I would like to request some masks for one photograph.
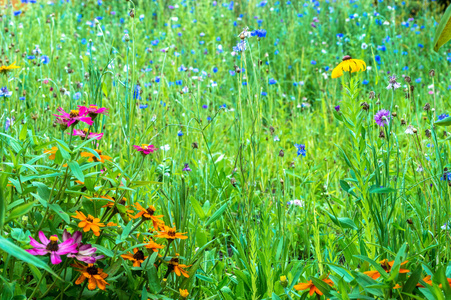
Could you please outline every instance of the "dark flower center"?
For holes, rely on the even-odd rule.
[[[94,267],[95,266],[91,266],[86,269],[86,270],[88,274],[93,275],[97,275],[98,273],[98,268]]]
[[[73,117],[78,117],[79,115],[79,110],[71,110],[70,113],[70,117],[75,118]]]
[[[176,258],[172,258],[170,261],[170,265],[177,266],[179,264],[179,260],[176,256]]]
[[[168,235],[172,237],[175,237],[176,233],[176,231],[172,229],[169,229],[168,231]]]
[[[92,223],[93,222],[93,218],[89,216],[86,220],[88,222]]]
[[[143,252],[140,250],[138,250],[133,256],[134,259],[139,261],[140,260],[144,260],[145,258]]]
[[[347,55],[342,58],[343,61],[352,59],[353,58],[349,55]]]
[[[57,240],[53,240],[52,237],[50,242],[46,247],[46,249],[53,252],[56,251],[58,251],[59,247],[58,246]]]
[[[147,213],[152,216],[154,215],[155,210],[151,207],[150,207],[146,209]]]

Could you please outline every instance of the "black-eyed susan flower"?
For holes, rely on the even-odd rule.
[[[102,290],[105,290],[106,286],[110,284],[105,281],[109,274],[103,272],[103,269],[97,268],[92,264],[84,265],[78,262],[70,265],[76,268],[76,272],[77,271],[81,273],[80,277],[74,283],[78,285],[82,283],[88,278],[88,289],[93,290],[97,287]]]
[[[348,55],[347,55],[343,57],[342,62],[335,67],[332,72],[332,78],[338,78],[342,76],[344,71],[345,72],[350,72],[352,73],[360,71],[365,71],[366,69],[366,65],[364,61],[363,60],[355,59]]]
[[[100,227],[106,226],[102,223],[100,223],[100,219],[99,218],[95,218],[91,215],[85,216],[83,212],[76,211],[76,215],[72,217],[81,221],[80,223],[79,221],[78,227],[83,228],[83,231],[86,232],[90,230],[92,230],[95,236],[99,236],[100,234]]]
[[[297,291],[301,290],[305,290],[309,289],[309,295],[311,296],[315,293],[320,296],[324,294],[316,287],[312,281],[312,280],[307,281],[309,282],[304,283],[300,283],[294,286],[294,287]],[[328,278],[326,278],[324,279],[321,280],[330,286],[333,286],[333,281]]]
[[[164,225],[163,225],[160,232],[158,232],[158,234],[154,237],[165,238],[169,240],[180,239],[187,239],[188,237],[183,235],[187,233],[177,233],[175,227],[172,228],[168,226]]]
[[[177,276],[182,276],[182,275],[187,278],[189,278],[189,274],[186,272],[185,268],[191,267],[183,264],[179,264],[179,259],[178,257],[174,257],[169,261],[168,268],[168,269],[164,277],[165,278],[167,278],[171,272],[175,272]]]
[[[152,205],[150,206],[146,209],[141,206],[137,201],[134,206],[140,211],[134,216],[130,216],[135,219],[136,219],[140,217],[144,220],[152,220],[155,230],[157,230],[160,226],[164,225],[164,222],[160,219],[164,216],[162,215],[153,215],[155,214],[156,208]]]
[[[187,289],[179,289],[180,296],[183,298],[187,298],[189,295],[189,293]]]
[[[12,63],[11,65],[7,66],[0,66],[0,74],[2,74],[6,75],[6,74],[14,69],[17,69],[21,67],[19,66],[15,66],[16,62]]]
[[[105,160],[111,161],[111,157],[106,155],[103,155],[101,150],[95,149],[95,150],[100,158],[100,161],[94,154],[90,152],[82,152],[81,155],[83,157],[89,157],[88,162],[99,162],[99,161],[104,164]]]
[[[163,249],[164,247],[164,246],[159,244],[155,242],[154,242],[151,238],[145,246],[148,249],[150,249],[154,251],[154,252],[158,252],[159,249]]]
[[[140,267],[142,262],[147,258],[141,250],[138,250],[138,248],[134,248],[133,250],[133,254],[129,253],[120,256],[123,257],[121,258],[127,259],[133,262],[133,266],[136,267]]]

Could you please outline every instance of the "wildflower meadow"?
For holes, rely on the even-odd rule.
[[[451,299],[451,42],[451,8],[446,1],[416,0],[110,0],[0,0],[0,299],[137,299],[285,300],[304,299]]]

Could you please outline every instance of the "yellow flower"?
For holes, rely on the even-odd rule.
[[[14,63],[8,66],[0,66],[0,74],[4,74],[5,75],[10,71],[14,69],[20,68],[20,67],[15,65],[15,61]]]
[[[179,289],[180,295],[180,296],[184,298],[188,297],[189,293],[187,289]]]
[[[352,57],[348,55],[344,56],[341,63],[333,69],[331,78],[338,78],[342,76],[343,75],[343,71],[352,73],[360,71],[365,71],[366,69],[366,65],[364,61],[362,60],[356,59],[352,59]]]

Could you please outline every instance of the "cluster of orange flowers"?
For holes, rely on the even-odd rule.
[[[312,296],[315,294],[322,297],[323,293],[315,285],[310,279],[309,281],[304,283],[300,283],[293,286],[297,290],[309,290],[309,295]],[[380,261],[381,267],[388,273],[390,273],[394,264],[394,261],[389,261],[385,259]],[[381,274],[377,271],[367,271],[363,273],[375,280],[380,278]],[[327,277],[321,280],[330,286],[334,285],[333,281]],[[427,275],[423,280],[427,284],[432,285],[431,275]],[[411,271],[401,267],[398,272],[401,274],[409,273]],[[402,287],[397,283],[392,289],[398,289]],[[422,284],[418,283],[417,287],[425,288]],[[286,280],[286,276],[282,276],[280,281]],[[408,263],[408,261],[405,261],[400,264],[402,266]],[[449,283],[451,287],[451,278],[447,278],[448,283]],[[440,283],[440,289],[442,286]]]

